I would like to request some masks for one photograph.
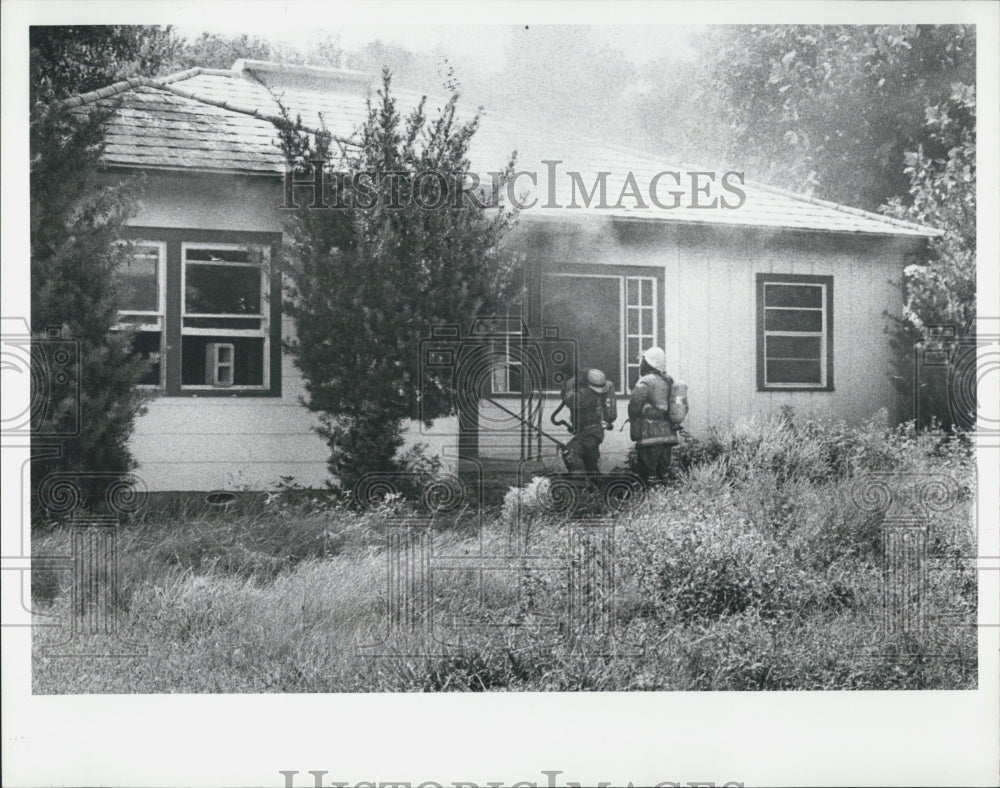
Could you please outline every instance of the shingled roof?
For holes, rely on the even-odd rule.
[[[350,144],[366,117],[366,98],[371,94],[373,78],[360,72],[240,60],[229,70],[195,68],[160,79],[131,79],[67,100],[66,104],[79,114],[94,106],[114,109],[108,122],[104,160],[111,167],[283,176],[285,160],[278,146],[274,122],[280,115],[279,101],[309,129],[326,128],[343,144]],[[608,199],[615,203],[630,172],[639,184],[648,184],[655,174],[666,170],[684,172],[703,169],[668,163],[654,155],[564,132],[552,133],[486,110],[470,151],[471,168],[483,175],[502,167],[516,150],[518,169],[539,173],[539,184],[545,185],[546,161],[558,161],[559,176],[555,180],[555,203],[564,206],[572,202],[568,172],[578,172],[589,190],[600,173],[606,173]],[[747,181],[745,203],[738,210],[702,210],[683,205],[673,209],[650,207],[543,209],[548,216],[563,211],[576,216],[591,213],[641,220],[756,226],[834,232],[932,237],[941,233],[933,229]],[[393,89],[399,109],[404,113],[419,104],[420,93]],[[529,214],[538,213],[549,194],[539,195],[539,207],[525,210]],[[429,97],[426,108],[431,112],[444,103]],[[530,178],[518,182],[531,198]],[[661,188],[673,188],[668,180]]]

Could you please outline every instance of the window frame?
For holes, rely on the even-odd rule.
[[[167,245],[165,241],[151,240],[141,238],[127,238],[116,241],[118,246],[151,247],[156,249],[158,258],[156,279],[157,283],[157,311],[141,310],[119,309],[116,316],[119,320],[123,317],[156,317],[156,323],[117,322],[111,329],[117,331],[158,332],[160,337],[159,364],[159,382],[155,384],[137,383],[136,387],[145,390],[163,391],[166,386],[166,345],[167,323]]]
[[[630,373],[633,368],[641,374],[641,353],[646,349],[643,345],[643,339],[652,339],[648,347],[657,345],[658,330],[659,326],[657,288],[657,278],[650,276],[624,276],[623,281],[623,326],[622,333],[624,345],[623,351],[624,371],[622,378],[624,392],[628,393],[632,390],[628,384],[630,377]],[[651,308],[653,318],[651,334],[644,332],[642,328],[642,321],[643,311]],[[628,285],[631,280],[637,280],[638,305],[631,305],[628,301]],[[628,328],[628,316],[631,309],[638,310],[637,333],[629,333]],[[643,304],[643,284],[647,281],[651,281],[652,305]],[[633,337],[638,343],[639,351],[633,358],[629,354],[629,341]]]
[[[573,277],[582,278],[610,278],[619,280],[619,366],[615,371],[618,396],[628,396],[631,391],[628,378],[629,366],[635,367],[628,357],[628,297],[627,286],[630,279],[640,279],[638,290],[639,296],[639,321],[640,337],[648,335],[641,333],[642,280],[652,280],[652,297],[653,331],[651,336],[654,344],[664,348],[664,327],[660,312],[665,299],[664,268],[657,266],[610,266],[595,264],[582,264],[575,266],[562,266],[541,271],[539,301],[545,304],[545,279]],[[545,390],[543,394],[559,394],[556,390]],[[544,326],[546,319],[543,307],[541,318]]]
[[[183,340],[185,336],[201,336],[218,337],[226,339],[241,338],[263,339],[262,362],[262,384],[218,386],[210,384],[185,384],[181,381],[181,390],[194,392],[217,391],[261,391],[269,388],[271,332],[269,311],[271,254],[268,245],[256,243],[181,242],[180,305],[181,356],[183,352]],[[187,312],[187,265],[228,266],[238,268],[259,268],[261,300],[258,314],[217,314]],[[240,251],[254,248],[267,251],[267,260],[261,264],[227,261],[188,261],[187,254],[191,248],[225,251]],[[208,327],[188,327],[183,324],[188,317],[204,319],[259,318],[262,326],[256,329],[214,328]]]
[[[526,338],[520,325],[516,331],[504,331],[492,339],[493,352],[497,359],[491,371],[490,382],[491,396],[520,396],[520,390],[511,390],[512,371],[517,368],[519,377],[523,380],[523,365],[519,354],[511,354],[511,339],[517,346]],[[504,317],[508,323],[512,322],[512,317],[509,310]]]
[[[832,275],[810,275],[758,273],[756,277],[756,322],[757,390],[763,392],[811,392],[834,391],[834,327],[833,294],[834,283]],[[766,286],[770,284],[822,287],[822,330],[818,332],[796,332],[765,330],[765,320],[766,307],[765,300]],[[767,377],[766,341],[768,336],[820,336],[820,362],[821,383],[790,383],[768,382]]]
[[[166,303],[161,359],[160,397],[184,397],[273,398],[282,396],[282,341],[283,295],[280,261],[282,234],[278,232],[219,230],[199,230],[164,227],[128,226],[122,232],[123,240],[133,243],[165,245],[165,285],[161,291]],[[266,369],[261,386],[182,386],[182,336],[184,301],[184,247],[210,248],[214,243],[225,248],[266,248],[268,256],[265,267],[270,269],[262,273],[262,287],[263,313],[268,327],[263,362]],[[215,336],[241,329],[208,329]]]

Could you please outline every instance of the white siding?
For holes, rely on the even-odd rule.
[[[235,175],[150,172],[147,176],[145,193],[138,214],[128,223],[132,225],[169,228],[266,232],[280,232],[282,228],[282,213],[279,209],[283,199],[282,183],[278,179]]]

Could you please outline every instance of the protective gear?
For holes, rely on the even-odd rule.
[[[596,393],[601,394],[605,393],[607,386],[607,379],[605,374],[599,369],[589,369],[586,374],[586,384],[590,389]]]
[[[563,449],[561,454],[568,471],[577,473],[585,472],[592,476],[599,472],[600,450],[601,439],[594,434],[584,433],[574,437]]]
[[[636,456],[635,471],[641,480],[646,484],[651,478],[662,481],[669,477],[671,461],[672,446],[663,444],[640,446],[636,447]]]
[[[687,385],[680,381],[674,381],[671,387],[670,396],[670,400],[668,408],[668,418],[675,426],[679,426],[685,419],[688,412]]]
[[[570,413],[570,430],[575,435],[586,433],[591,433],[602,438],[604,432],[601,415],[601,397],[585,385],[579,385],[583,382],[583,374],[577,378],[568,380],[562,392],[562,398]]]
[[[668,376],[655,371],[641,377],[632,391],[628,408],[630,423],[630,436],[638,447],[657,445],[674,445],[680,443],[675,427],[669,418],[669,410],[673,380]]]
[[[664,375],[667,375],[666,356],[664,350],[657,346],[652,346],[644,351],[641,356],[641,360],[645,361],[650,367]]]
[[[614,386],[600,369],[591,369],[584,373],[580,373],[566,382],[562,392],[562,398],[570,413],[573,438],[563,450],[562,456],[568,470],[575,472],[585,471],[592,476],[598,473],[600,454],[600,445],[603,440],[605,429],[609,429],[617,414]]]
[[[581,373],[567,381],[562,391],[562,401],[569,410],[571,419],[570,431],[577,435],[587,431],[596,435],[609,428],[617,417],[617,405],[614,386],[601,370],[591,369],[585,373]]]

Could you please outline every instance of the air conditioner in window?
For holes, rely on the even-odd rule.
[[[233,343],[207,343],[206,348],[206,384],[218,387],[225,387],[232,386],[234,381],[235,357]]]

